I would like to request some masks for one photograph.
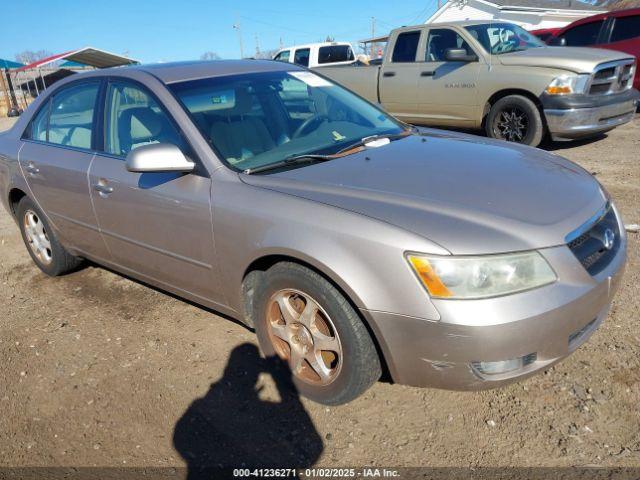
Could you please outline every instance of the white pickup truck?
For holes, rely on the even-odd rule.
[[[567,47],[550,47],[517,25],[501,22],[476,21],[402,27],[391,32],[387,49],[381,65],[326,67],[317,71],[349,88],[369,100],[381,104],[385,110],[404,121],[416,124],[483,129],[491,137],[537,146],[546,134],[557,140],[571,139],[601,133],[628,122],[634,117],[639,94],[632,87],[636,65],[636,59],[628,54],[599,49]]]
[[[293,63],[309,68],[342,65],[349,65],[356,62],[356,57],[351,44],[344,42],[324,42],[295,46],[284,48],[278,51],[273,58],[274,60]]]

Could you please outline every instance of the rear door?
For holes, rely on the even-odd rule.
[[[473,126],[478,111],[478,78],[481,66],[481,59],[464,38],[456,30],[449,28],[430,28],[427,33],[426,47],[418,78],[418,86],[420,109],[420,114],[427,122],[440,125],[463,126]],[[445,55],[447,49],[464,49],[469,54],[475,54],[479,60],[471,62],[452,62],[446,60]]]
[[[91,202],[87,180],[87,174],[94,155],[94,140],[96,108],[102,81],[97,80],[77,82],[59,89],[38,111],[24,135],[24,145],[20,152],[20,165],[35,200],[48,216],[65,245],[101,259],[108,259],[109,255],[99,233]]]
[[[380,100],[383,107],[390,113],[408,121],[415,120],[418,109],[418,81],[420,66],[417,61],[424,29],[418,29],[400,32],[396,37],[393,49],[389,54],[381,69],[379,83]]]
[[[106,91],[103,151],[97,153],[89,171],[91,193],[101,231],[116,263],[123,269],[171,287],[199,299],[223,303],[215,257],[210,203],[211,181],[207,172],[192,152],[188,142],[176,122],[150,91],[140,84],[126,80],[109,81]],[[126,170],[126,156],[133,149],[153,143],[169,143],[177,146],[199,165],[193,173],[133,173]]]

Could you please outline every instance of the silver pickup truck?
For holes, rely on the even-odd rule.
[[[597,49],[562,47],[549,47],[517,25],[506,23],[476,22],[455,22],[399,28],[391,32],[382,65],[331,67],[321,68],[317,71],[353,90],[368,100],[381,104],[388,112],[405,121],[416,124],[484,129],[490,137],[537,146],[547,133],[555,140],[573,139],[605,132],[633,119],[640,94],[632,86],[636,65],[635,59],[627,54]]]

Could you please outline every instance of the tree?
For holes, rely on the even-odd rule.
[[[210,51],[208,51],[204,53],[200,56],[201,61],[202,60],[220,60],[221,58],[216,52]]]
[[[272,59],[275,54],[280,50],[276,49],[271,49],[269,50],[263,50],[258,53],[260,54],[256,54],[255,57],[257,59]]]
[[[24,64],[30,64],[39,60],[52,56],[52,53],[46,50],[33,51],[29,50],[24,51],[16,54],[15,57],[16,61],[20,62]]]

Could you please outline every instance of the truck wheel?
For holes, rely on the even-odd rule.
[[[541,143],[544,132],[544,127],[540,112],[535,104],[528,98],[518,95],[509,95],[499,100],[493,104],[488,115],[485,127],[488,136],[494,138],[523,144],[536,147]]]
[[[24,196],[17,206],[17,216],[23,240],[31,257],[37,266],[46,274],[50,276],[58,276],[76,269],[81,265],[82,259],[69,254],[59,242],[54,232],[42,212],[32,200]]]
[[[361,395],[381,377],[381,364],[376,348],[366,328],[358,314],[341,293],[319,274],[296,263],[283,262],[275,265],[266,272],[256,288],[255,296],[254,323],[259,342],[264,354],[268,357],[276,355],[289,364],[293,382],[300,393],[311,400],[328,405],[337,405],[346,403]]]

